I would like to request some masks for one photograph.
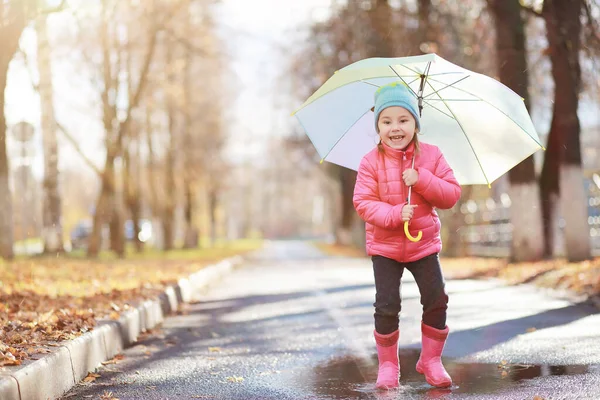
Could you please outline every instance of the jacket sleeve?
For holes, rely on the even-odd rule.
[[[459,201],[461,194],[461,188],[454,175],[453,171],[439,150],[438,154],[435,169],[433,173],[429,170],[425,168],[416,168],[419,176],[417,183],[412,188],[433,206],[440,209],[448,209],[453,207]]]
[[[392,205],[380,200],[378,186],[377,173],[371,164],[364,158],[360,164],[354,190],[353,201],[354,206],[358,214],[365,222],[378,227],[389,230],[398,228],[402,226],[402,216],[401,211],[404,204]]]

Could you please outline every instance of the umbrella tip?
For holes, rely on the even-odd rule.
[[[491,183],[488,182],[488,188],[491,189]]]
[[[546,151],[546,147],[545,146],[541,146],[542,150],[545,151]]]
[[[320,162],[320,164],[322,164],[324,160],[325,159],[321,159]]]

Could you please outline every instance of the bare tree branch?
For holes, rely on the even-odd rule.
[[[151,37],[148,46],[145,59],[140,74],[138,85],[134,92],[133,96],[131,98],[131,103],[128,105],[126,117],[122,124],[120,125],[116,143],[118,148],[122,145],[123,137],[128,130],[130,124],[132,111],[138,106],[143,92],[148,82],[148,75],[152,62],[156,48],[157,37],[158,35],[158,30],[156,26],[154,26],[151,33]]]
[[[101,172],[99,168],[94,164],[88,156],[86,156],[79,146],[77,141],[67,130],[62,124],[55,120],[55,123],[58,129],[62,132],[64,136],[67,140],[73,147],[77,153],[81,156],[82,160],[93,170],[101,177]],[[39,94],[39,83],[35,82],[32,69],[30,68],[30,64],[26,52],[21,48],[19,48],[19,51],[24,60],[26,66],[30,77],[30,81],[35,92]]]
[[[590,4],[589,5],[588,1],[583,1],[583,7],[588,21],[587,26],[590,29],[591,37],[599,46],[600,44],[600,37],[596,28],[595,21],[595,20],[592,15]]]
[[[59,123],[60,122],[55,121],[56,126],[57,126],[64,136],[71,144],[75,150],[81,157],[86,164],[95,172],[96,172],[100,178],[102,176],[102,172],[91,160],[91,159],[86,156],[79,146],[78,142],[74,138],[65,128],[64,126]]]

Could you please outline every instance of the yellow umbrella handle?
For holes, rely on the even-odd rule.
[[[404,231],[408,239],[413,242],[417,242],[421,240],[422,236],[422,231],[419,231],[416,237],[413,237],[410,232],[408,228],[409,224],[409,221],[405,221],[404,226]]]
[[[422,236],[422,231],[419,231],[416,237],[413,237],[410,233],[409,228],[408,230],[409,222],[410,221],[405,221],[404,226],[404,231],[406,236],[409,240],[413,242],[417,242],[421,240]],[[411,193],[412,191],[412,186],[409,186],[408,190],[407,203],[408,204],[410,204]],[[414,170],[415,161],[415,157],[413,153],[412,163],[412,167]]]

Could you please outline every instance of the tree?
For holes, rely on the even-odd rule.
[[[0,4],[0,36],[2,40],[0,47],[0,257],[7,259],[12,259],[14,255],[13,250],[13,211],[9,181],[10,172],[6,150],[7,127],[4,113],[6,84],[9,65],[17,49],[22,31],[33,18],[40,14],[47,14],[62,10],[64,1],[58,6],[53,8],[39,7],[37,0],[2,0]]]
[[[546,23],[547,35],[555,90],[552,122],[549,138],[547,160],[544,166],[546,174],[541,177],[546,190],[560,190],[561,213],[566,223],[565,227],[566,249],[569,261],[579,261],[591,258],[589,227],[587,223],[587,198],[584,191],[580,142],[580,124],[577,112],[581,87],[581,75],[580,58],[582,23],[583,0],[544,0],[542,15]],[[555,175],[559,177],[558,185],[549,174],[556,173],[556,161],[560,162],[560,173]],[[555,159],[548,159],[551,154]]]
[[[511,220],[514,228],[512,234],[511,259],[516,262],[540,260],[543,256],[542,218],[538,206],[540,198],[536,178],[534,159],[531,155],[516,166],[509,172],[511,207]],[[501,82],[523,97],[525,104],[529,109],[528,80],[524,23],[521,13],[521,7],[518,0],[488,0],[488,5],[494,16],[496,32],[496,53],[499,77]]]
[[[64,251],[63,244],[63,238],[61,200],[58,183],[59,181],[58,160],[57,129],[55,118],[53,101],[52,70],[50,56],[50,48],[47,33],[47,15],[42,15],[36,21],[37,42],[38,54],[37,60],[39,75],[38,90],[41,102],[41,125],[43,137],[44,161],[43,196],[43,222],[42,237],[45,253],[55,253]]]
[[[122,220],[113,211],[121,211],[116,202],[115,160],[122,154],[124,140],[132,120],[132,112],[139,105],[142,94],[148,82],[148,75],[155,53],[159,26],[156,20],[151,15],[155,10],[147,10],[142,14],[148,20],[146,49],[139,64],[139,70],[137,83],[132,92],[126,94],[128,101],[124,111],[119,109],[118,99],[123,87],[120,83],[120,65],[112,62],[116,55],[120,60],[121,54],[121,49],[115,48],[114,28],[111,32],[110,21],[114,20],[109,13],[110,8],[107,0],[103,0],[99,34],[101,43],[102,65],[102,82],[103,86],[101,95],[103,114],[102,120],[106,134],[106,155],[104,168],[102,172],[100,193],[97,200],[93,220],[93,226],[88,245],[88,256],[96,257],[100,249],[102,228],[104,224],[112,219],[111,236],[119,235],[121,238],[110,240],[113,247],[119,242],[123,243],[123,227]],[[124,246],[119,245],[115,250],[124,255]],[[124,112],[124,118],[119,118],[120,110]]]
[[[553,113],[544,162],[540,179],[541,202],[545,224],[544,233],[546,240],[545,255],[552,256],[554,244],[554,228],[558,221],[558,215],[562,215],[565,221],[566,250],[569,261],[579,261],[591,258],[590,234],[587,219],[587,201],[583,181],[580,136],[580,124],[577,112],[582,83],[580,57],[582,34],[582,13],[590,9],[583,0],[544,0],[541,12],[525,5],[521,6],[530,14],[544,19],[548,44],[547,52],[550,58],[554,90]],[[593,28],[593,20],[589,20],[589,27]]]

